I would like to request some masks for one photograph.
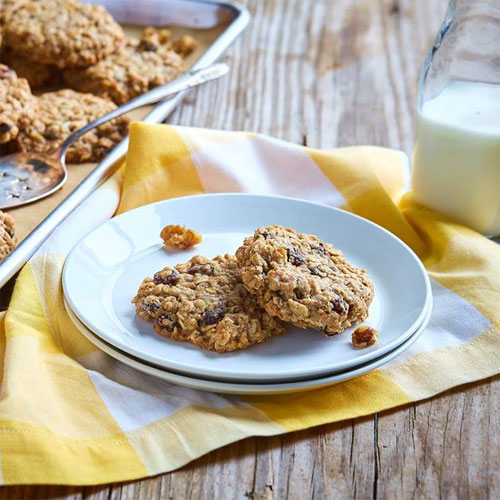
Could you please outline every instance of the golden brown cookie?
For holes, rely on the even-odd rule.
[[[299,327],[318,330],[329,336],[342,332],[346,328],[365,319],[368,315],[368,309],[374,295],[374,289],[364,269],[357,268],[349,264],[341,252],[313,235],[298,233],[292,229],[275,225],[258,228],[253,236],[246,238],[242,246],[237,250],[236,254],[241,270],[242,280],[249,292],[256,296],[260,305],[270,314]]]
[[[248,293],[240,279],[239,267],[234,256],[226,255],[211,259],[201,256],[195,256],[186,263],[176,265],[173,269],[167,267],[155,274],[153,278],[147,278],[143,281],[133,302],[140,317],[148,321],[152,321],[156,332],[175,341],[189,342],[202,349],[223,352],[246,348],[284,332],[284,327],[278,319],[272,317],[259,307],[254,296]]]
[[[57,84],[60,80],[60,70],[54,65],[49,65],[35,62],[13,53],[12,51],[7,48],[2,51],[2,61],[16,72],[19,78],[25,78],[29,83],[31,89],[39,89],[39,88]]]
[[[149,41],[134,39],[128,39],[123,48],[117,53],[109,56],[95,65],[86,68],[75,70],[67,70],[63,72],[64,81],[71,87],[82,92],[88,92],[111,99],[118,104],[122,104],[139,95],[155,87],[171,81],[181,73],[182,58],[168,47],[168,43],[158,46]]]
[[[25,79],[17,77],[15,71],[0,63],[0,144],[6,143],[16,138],[19,132],[20,120],[33,119],[37,106],[36,99],[32,96],[30,87],[28,83]]]
[[[12,251],[16,247],[17,241],[15,226],[15,222],[12,216],[7,213],[0,211],[0,262],[6,258]]]
[[[7,21],[4,25],[4,35],[6,44],[18,54],[30,60],[45,64],[53,64],[62,68],[87,66],[96,63],[110,54],[114,53],[121,45],[123,38],[123,30],[113,19],[103,6],[83,4],[75,0],[36,0],[38,1],[23,2],[9,9]]]
[[[20,131],[16,139],[17,146],[22,151],[35,151],[47,153],[60,146],[69,135],[102,115],[116,108],[115,104],[110,101],[88,94],[79,93],[68,89],[42,94],[37,100],[39,109],[33,119],[20,120]],[[71,163],[80,163],[90,161],[98,161],[127,134],[129,120],[128,116],[122,116],[87,133],[79,139],[69,148],[66,159]]]

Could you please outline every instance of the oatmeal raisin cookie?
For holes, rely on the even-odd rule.
[[[173,80],[181,73],[182,65],[182,58],[175,52],[168,47],[168,43],[157,45],[151,41],[153,37],[149,36],[143,40],[135,39],[127,39],[124,48],[117,53],[109,56],[93,66],[76,70],[67,70],[63,72],[64,81],[73,89],[83,92],[88,92],[111,99],[117,104],[122,104],[139,95],[153,88]]]
[[[36,100],[32,94],[29,84],[25,79],[17,77],[15,71],[0,63],[0,144],[6,143],[16,138],[19,132],[19,125],[21,120],[33,118],[37,109],[37,105]]]
[[[20,121],[20,132],[16,139],[16,143],[21,151],[36,151],[46,153],[60,146],[63,141],[72,133],[104,114],[116,108],[114,103],[90,94],[79,93],[68,89],[43,94],[37,99],[38,105],[38,111],[33,118]],[[66,158],[69,163],[78,163],[99,160],[127,134],[129,120],[128,116],[121,116],[89,132],[73,143],[69,149]]]
[[[354,267],[347,262],[342,252],[313,235],[298,233],[292,229],[275,225],[258,228],[253,236],[246,238],[242,246],[237,250],[236,254],[241,270],[242,280],[249,292],[255,295],[260,305],[270,314],[299,327],[319,330],[329,336],[339,333],[350,326],[364,320],[368,314],[368,309],[374,295],[374,289],[365,270]]]
[[[15,71],[20,78],[25,78],[29,83],[31,89],[38,89],[42,87],[59,83],[60,79],[60,70],[54,65],[50,65],[41,63],[27,59],[14,53],[7,48],[2,51],[2,61]]]
[[[61,68],[78,67],[92,65],[119,49],[123,39],[123,30],[113,19],[103,6],[83,4],[75,0],[39,0],[19,3],[8,11],[8,21],[4,26],[5,43],[18,54],[30,60],[45,64],[53,64]]]
[[[239,267],[234,256],[226,255],[211,259],[201,256],[195,256],[186,263],[179,264],[172,268],[167,267],[155,274],[153,278],[147,278],[143,281],[133,302],[140,317],[147,321],[152,321],[156,332],[170,339],[177,341],[189,342],[200,348],[220,352],[224,352],[243,349],[284,332],[283,326],[279,320],[272,317],[258,306],[255,297],[248,293],[240,279]]]

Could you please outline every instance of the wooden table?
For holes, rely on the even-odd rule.
[[[444,0],[246,0],[254,19],[245,34],[228,53],[226,59],[232,67],[231,75],[192,94],[170,119],[171,123],[237,130],[253,130],[309,146],[327,148],[339,145],[374,144],[412,151],[417,75],[425,53],[440,24],[446,5]],[[208,499],[407,498],[500,498],[500,381],[499,377],[457,389],[428,401],[368,417],[270,438],[251,438],[215,451],[175,472],[137,482],[83,488],[57,487],[10,487],[0,491],[0,498],[135,499]]]

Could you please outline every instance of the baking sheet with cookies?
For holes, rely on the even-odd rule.
[[[183,60],[183,72],[195,67],[199,67],[210,64],[216,60],[241,32],[248,22],[249,17],[246,10],[231,3],[200,0],[143,0],[139,2],[132,0],[109,0],[87,1],[82,2],[103,5],[123,28],[126,37],[139,37],[144,28],[150,26],[169,29],[173,37],[188,35],[194,38],[197,44],[196,49]],[[46,198],[8,211],[16,220],[18,247],[0,264],[0,287],[19,269],[29,255],[28,244],[35,228],[36,237],[40,238],[44,231],[38,231],[50,218],[53,211],[59,207],[63,207],[68,196],[93,172],[98,171],[100,166],[111,158],[116,158],[117,150],[125,151],[122,143],[99,164],[95,163],[68,164],[68,180],[61,190]],[[170,106],[166,102],[151,106],[146,106],[130,114],[131,121],[146,120],[152,122],[161,122],[167,117],[183,96],[179,96],[169,100]],[[112,168],[103,168],[102,181],[111,174]],[[41,90],[50,91],[65,87],[61,85]],[[37,243],[34,239],[29,244],[34,249]],[[23,245],[23,252],[18,251]]]

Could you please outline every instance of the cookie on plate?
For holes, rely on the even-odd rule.
[[[122,104],[139,95],[155,87],[171,81],[181,73],[182,65],[182,57],[168,47],[168,43],[158,45],[151,42],[151,35],[148,35],[148,40],[128,39],[122,50],[87,68],[75,70],[64,70],[63,75],[64,81],[73,89],[83,92],[88,92],[111,99],[117,104]]]
[[[347,262],[342,252],[313,235],[299,233],[294,230],[277,225],[257,228],[253,236],[246,238],[242,246],[237,250],[236,254],[241,270],[242,280],[248,290],[257,297],[259,304],[270,314],[299,327],[318,330],[329,336],[339,333],[350,326],[364,320],[368,315],[368,309],[374,295],[374,289],[365,270],[354,267]]]
[[[179,264],[172,268],[167,267],[155,274],[153,278],[147,278],[143,281],[133,302],[136,307],[137,314],[143,319],[152,322],[156,332],[170,339],[177,341],[189,342],[202,349],[223,352],[246,348],[264,341],[274,335],[284,333],[284,327],[278,319],[272,317],[258,306],[256,299],[245,288],[240,278],[240,274],[235,256],[225,255],[211,259],[201,256],[195,256],[186,263]]]
[[[0,211],[0,262],[6,258],[12,251],[16,247],[17,241],[15,226],[15,222],[12,216],[7,213]]]
[[[37,99],[38,105],[38,111],[34,117],[20,121],[20,131],[16,139],[16,144],[21,151],[34,151],[46,153],[60,146],[69,135],[102,115],[116,108],[114,103],[90,94],[79,93],[68,89],[43,94]],[[128,116],[121,116],[89,132],[73,143],[69,149],[66,158],[69,163],[79,163],[99,160],[127,134],[129,120]]]
[[[18,78],[15,72],[10,68],[0,63],[0,144],[6,143],[16,138],[19,132],[19,125],[21,120],[30,119],[34,117],[37,106],[36,98],[32,95],[30,87],[27,81],[22,78]]]
[[[37,0],[39,1],[21,2],[10,9],[3,31],[6,44],[18,54],[30,60],[45,64],[53,64],[61,68],[88,66],[97,62],[119,49],[123,39],[123,30],[113,19],[103,6],[83,4],[75,0]]]

